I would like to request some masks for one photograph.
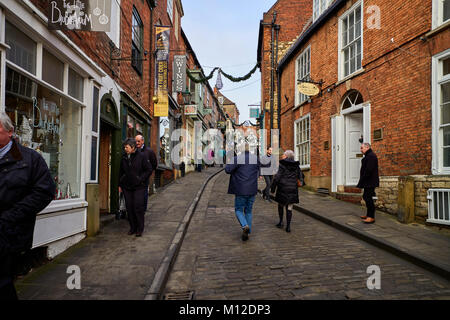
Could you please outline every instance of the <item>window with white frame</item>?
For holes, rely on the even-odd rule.
[[[450,49],[444,54],[434,58],[433,69],[436,89],[435,87],[433,98],[433,116],[434,120],[433,122],[435,127],[433,131],[435,136],[435,147],[434,153],[436,173],[450,173]]]
[[[309,114],[299,119],[294,123],[295,147],[295,154],[296,160],[300,162],[300,166],[304,168],[310,166],[310,114]]]
[[[438,27],[447,22],[450,21],[450,0],[433,0],[433,20],[432,25],[433,23],[433,29]]]
[[[167,12],[171,21],[173,21],[173,0],[168,0],[167,3]]]
[[[332,0],[313,0],[313,20],[315,21],[328,7],[331,4]]]
[[[363,28],[362,9],[362,4],[360,2],[344,14],[340,19],[340,35],[341,33],[340,42],[340,66],[341,70],[340,75],[340,79],[344,78],[354,73],[362,68],[362,59],[363,55],[362,48],[362,32]]]
[[[311,77],[310,78],[311,64],[311,50],[309,46],[308,48],[303,51],[301,55],[297,58],[296,63],[296,71],[295,92],[297,92],[296,97],[296,105],[300,104],[309,99],[309,97],[297,91],[297,84],[302,81],[310,81]]]

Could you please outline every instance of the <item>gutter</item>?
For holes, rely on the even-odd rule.
[[[299,49],[318,29],[338,10],[348,1],[346,0],[337,0],[323,13],[319,17],[299,38],[280,61],[277,68],[281,72],[288,62],[292,57]]]

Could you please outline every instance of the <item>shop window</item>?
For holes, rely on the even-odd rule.
[[[91,172],[90,177],[91,181],[93,181],[97,180],[97,149],[98,139],[96,136],[92,136],[91,149]]]
[[[171,134],[170,121],[168,117],[164,117],[160,118],[160,163],[167,166],[171,166],[170,151],[171,153],[171,143],[170,138]]]
[[[7,75],[5,91],[5,101],[6,111],[15,125],[15,131],[21,144],[35,150],[41,154],[48,166],[57,186],[55,196],[56,200],[80,198],[81,159],[80,155],[81,143],[81,106],[53,91],[32,81],[25,76],[7,67]]]
[[[130,114],[128,114],[127,117],[127,138],[135,138],[137,134],[138,135],[143,135],[143,122],[139,121],[137,118]]]
[[[100,106],[99,103],[99,90],[98,88],[94,86],[93,95],[93,106],[92,125],[92,131],[96,133],[98,133],[98,118]]]
[[[354,73],[362,68],[362,30],[363,26],[362,19],[362,7],[360,3],[354,9],[350,9],[344,16],[340,18],[341,44],[340,62],[341,70],[341,78],[344,78]]]
[[[19,66],[25,70],[35,75],[36,73],[36,48],[37,44],[25,34],[19,30],[14,26],[8,22],[6,22],[5,35],[5,41],[11,49],[6,51],[6,58],[11,62]]]
[[[45,48],[43,51],[42,78],[42,79],[53,86],[58,89],[63,90],[64,68],[64,63],[62,62],[49,52]]]
[[[68,93],[71,96],[80,101],[83,101],[84,85],[84,78],[77,73],[71,68],[69,68]]]

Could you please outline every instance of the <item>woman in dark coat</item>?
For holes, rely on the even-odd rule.
[[[299,203],[298,190],[298,186],[297,181],[300,180],[303,186],[303,175],[299,166],[299,162],[294,160],[294,153],[291,149],[284,152],[282,159],[280,163],[278,172],[275,176],[271,188],[272,193],[276,191],[275,201],[278,202],[279,223],[276,225],[279,229],[283,227],[283,211],[286,207],[286,217],[287,223],[286,228],[286,232],[290,232],[290,225],[292,217],[292,212],[293,204]]]
[[[126,207],[129,219],[130,227],[129,235],[136,234],[136,237],[140,237],[143,233],[144,227],[145,201],[145,192],[147,184],[146,184],[152,172],[152,167],[149,161],[142,152],[136,152],[136,143],[135,139],[128,139],[123,143],[125,152],[121,161],[119,177],[119,192],[123,192],[125,197]]]

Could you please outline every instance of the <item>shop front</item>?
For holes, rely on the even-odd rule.
[[[42,21],[25,8],[25,4],[9,3],[8,10],[0,8],[0,25],[5,27],[0,30],[1,48],[1,71],[0,110],[5,110],[15,125],[15,138],[23,145],[39,152],[47,164],[56,185],[54,199],[42,212],[38,213],[34,233],[33,248],[44,246],[48,247],[47,256],[53,257],[85,237],[87,228],[87,209],[89,205],[86,200],[86,185],[89,181],[90,155],[92,147],[92,117],[94,88],[100,83],[104,73],[63,40],[63,33],[51,33]]]

